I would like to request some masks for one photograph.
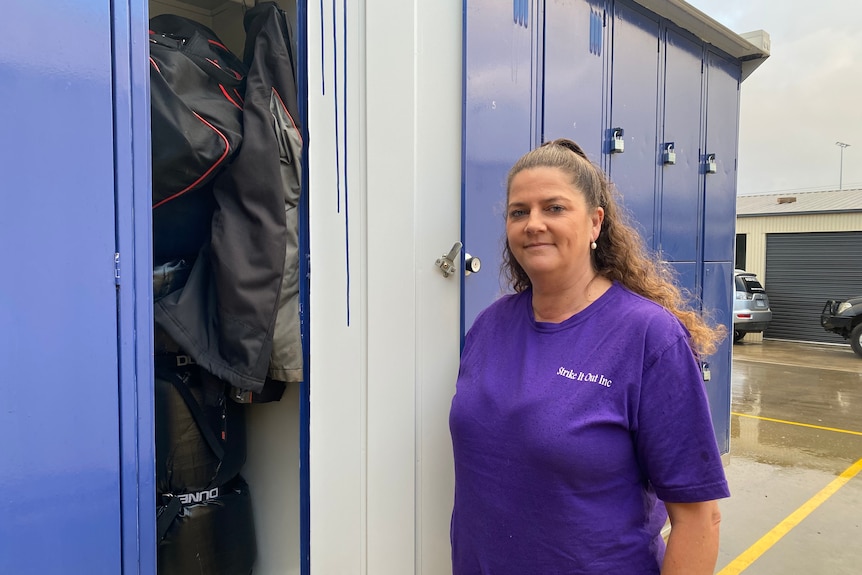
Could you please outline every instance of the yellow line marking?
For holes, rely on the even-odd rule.
[[[785,535],[862,470],[862,458],[853,464],[834,480],[746,550],[718,573],[718,575],[736,575],[745,570]]]
[[[734,412],[731,412],[732,415],[762,420],[767,421],[792,425],[810,428],[822,430],[862,436],[862,432],[853,431],[802,423],[757,416]]]

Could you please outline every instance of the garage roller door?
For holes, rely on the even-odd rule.
[[[828,232],[824,233],[767,234],[765,286],[773,313],[773,319],[764,335],[770,338],[831,343],[847,343],[839,336],[826,331],[820,327],[819,316],[826,300],[862,295],[862,232]]]

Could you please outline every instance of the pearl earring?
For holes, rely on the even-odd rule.
[[[594,241],[590,244],[590,248],[593,250],[595,250],[597,249],[597,245],[595,241]]]

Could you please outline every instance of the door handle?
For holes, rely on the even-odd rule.
[[[463,246],[462,242],[455,242],[450,251],[436,260],[435,265],[439,267],[444,277],[448,277],[456,273],[458,267],[455,262],[457,257]],[[473,273],[477,273],[481,268],[481,263],[480,259],[465,252],[463,267],[464,271],[467,276]]]
[[[447,278],[454,273],[455,273],[456,267],[454,262],[463,245],[463,244],[457,240],[447,255],[445,254],[438,258],[435,263],[441,270],[443,276]]]

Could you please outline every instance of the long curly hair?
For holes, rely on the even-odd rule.
[[[542,167],[557,168],[570,177],[572,185],[583,194],[590,208],[603,207],[604,219],[600,235],[596,240],[597,247],[592,252],[592,263],[596,272],[661,305],[673,313],[688,330],[692,347],[697,355],[708,355],[714,353],[718,344],[727,335],[724,325],[711,326],[691,304],[692,297],[678,288],[673,270],[646,247],[641,237],[629,222],[629,218],[617,199],[617,193],[600,168],[591,163],[580,146],[569,139],[557,139],[543,144],[521,157],[509,171],[507,179],[507,197],[514,177],[523,170]],[[532,284],[525,271],[517,261],[506,240],[504,244],[502,274],[517,293],[530,289]]]

